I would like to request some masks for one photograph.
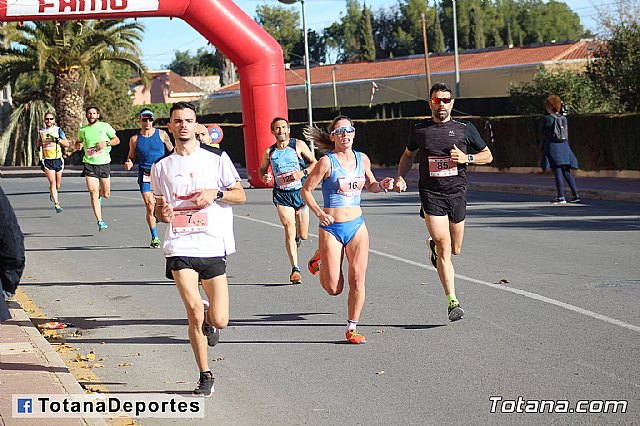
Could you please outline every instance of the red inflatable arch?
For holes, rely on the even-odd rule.
[[[245,152],[249,182],[256,187],[265,187],[258,174],[262,153],[273,142],[269,124],[275,116],[287,117],[287,107],[283,57],[280,45],[252,19],[248,16],[231,0],[21,0],[4,2],[0,10],[0,22],[5,21],[77,20],[86,19],[119,19],[141,17],[174,17],[183,19],[200,33],[235,64],[239,72],[244,129]]]

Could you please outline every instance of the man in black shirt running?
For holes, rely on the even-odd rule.
[[[463,318],[464,312],[456,298],[454,280],[455,274],[450,254],[460,254],[464,232],[464,222],[466,215],[466,164],[486,164],[491,162],[493,158],[491,152],[473,124],[451,118],[451,113],[454,103],[449,86],[443,83],[436,83],[431,87],[429,105],[432,112],[432,119],[416,124],[410,132],[407,146],[399,161],[398,174],[394,189],[398,192],[406,191],[408,187],[404,178],[411,168],[417,153],[420,153],[419,182],[419,189],[421,204],[420,216],[424,218],[430,236],[428,242],[431,253],[431,262],[436,269],[448,300],[448,316],[450,321],[456,321]]]

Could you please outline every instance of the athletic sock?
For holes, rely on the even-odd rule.
[[[459,303],[455,295],[455,293],[451,293],[447,295],[448,302],[448,306],[450,307],[454,307],[459,304]]]
[[[356,321],[348,320],[348,327],[347,331],[351,330],[355,330],[357,327],[358,321]]]
[[[157,229],[156,227],[152,227],[154,228],[150,228],[150,230],[152,238],[158,238]]]

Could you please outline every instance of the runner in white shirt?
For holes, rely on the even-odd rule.
[[[227,154],[223,152],[217,153],[203,149],[195,138],[196,112],[193,104],[186,102],[177,102],[171,107],[168,127],[176,143],[174,153],[153,164],[151,174],[151,188],[156,200],[155,214],[160,221],[169,223],[163,246],[166,259],[166,276],[175,281],[186,310],[190,341],[200,373],[198,387],[193,391],[193,395],[209,397],[213,392],[214,379],[208,365],[207,344],[214,346],[219,340],[219,329],[226,328],[229,318],[229,299],[226,272],[226,256],[235,252],[231,204],[244,204],[246,197],[236,170]],[[202,300],[198,286],[200,280],[209,302]]]

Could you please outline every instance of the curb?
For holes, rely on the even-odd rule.
[[[45,360],[47,366],[56,368],[61,370],[53,373],[59,382],[64,393],[69,395],[76,394],[85,394],[84,390],[65,364],[59,355],[50,344],[32,323],[30,318],[17,301],[10,304],[10,310],[13,320],[26,324],[31,324],[21,327],[28,336],[31,343],[33,344],[37,351],[41,353]],[[82,417],[81,420],[86,424],[90,426],[106,426],[107,424],[104,419],[98,418],[86,418]],[[66,369],[68,372],[61,372]]]

